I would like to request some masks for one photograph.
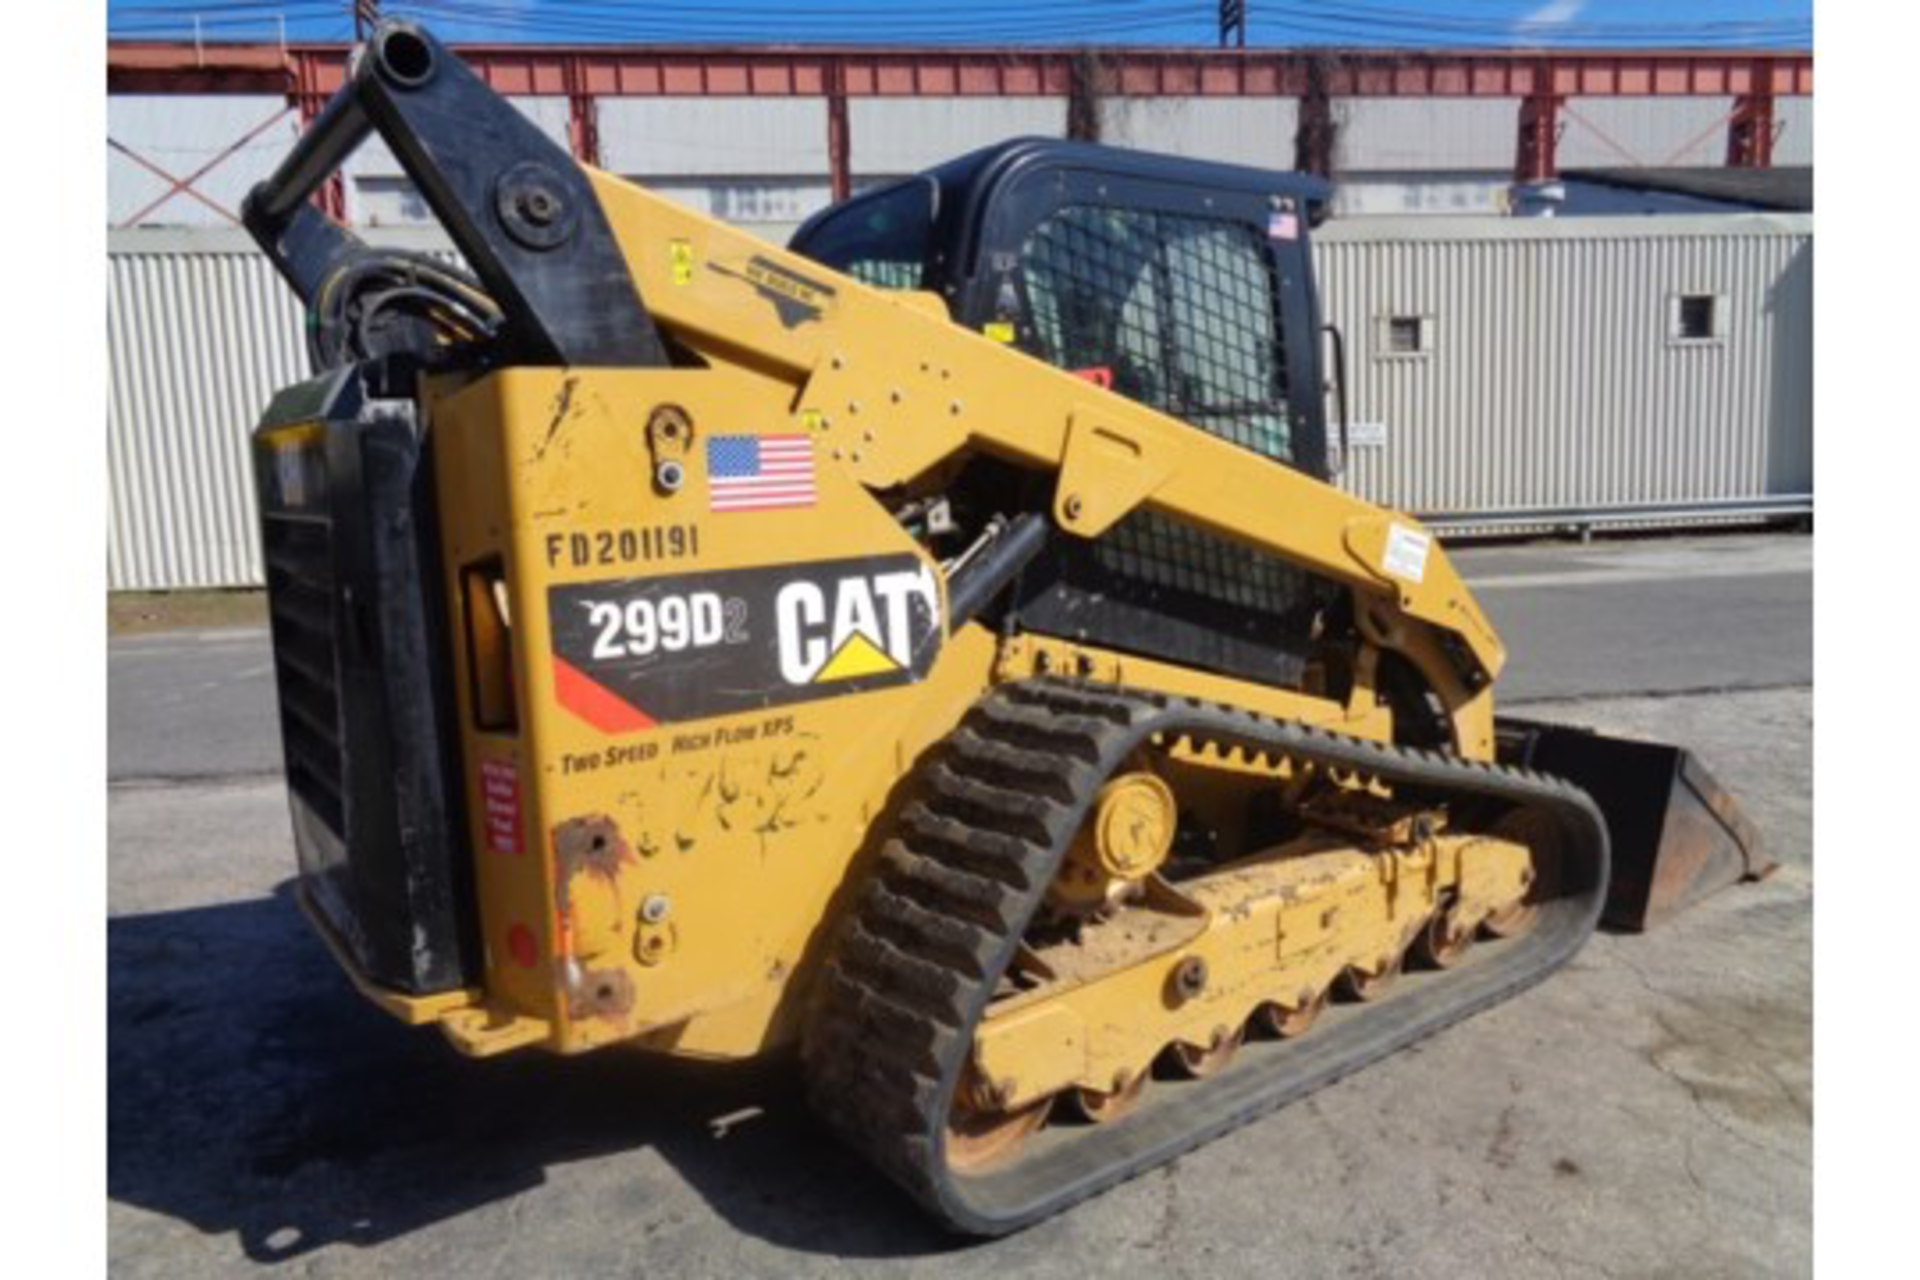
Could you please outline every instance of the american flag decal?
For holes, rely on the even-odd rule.
[[[759,436],[745,435],[709,436],[707,443],[710,511],[726,512],[813,506],[816,499],[813,441],[804,433],[788,433]]]

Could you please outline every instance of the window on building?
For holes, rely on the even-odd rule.
[[[1678,341],[1710,341],[1719,335],[1717,299],[1714,295],[1680,295],[1675,301],[1671,336]]]
[[[1387,350],[1390,354],[1403,355],[1419,354],[1425,350],[1425,326],[1423,316],[1392,316],[1387,321]]]
[[[1375,327],[1374,358],[1412,358],[1426,356],[1432,349],[1434,334],[1434,319],[1430,315],[1399,313],[1376,316]]]

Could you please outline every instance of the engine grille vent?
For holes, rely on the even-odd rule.
[[[330,521],[323,516],[274,512],[263,518],[270,613],[276,659],[278,692],[289,786],[337,836],[345,837],[340,702],[333,619],[334,584]]]

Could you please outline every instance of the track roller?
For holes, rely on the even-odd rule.
[[[1474,937],[1474,929],[1460,927],[1453,914],[1450,903],[1441,903],[1415,938],[1412,949],[1413,958],[1420,967],[1432,970],[1451,969],[1465,957]]]
[[[1370,972],[1355,968],[1346,969],[1335,982],[1336,989],[1342,998],[1354,1002],[1371,1002],[1379,999],[1391,989],[1404,969],[1406,953],[1402,950]]]
[[[1230,1029],[1217,1028],[1210,1044],[1203,1048],[1177,1041],[1169,1046],[1162,1057],[1174,1077],[1190,1080],[1205,1080],[1218,1074],[1228,1066],[1239,1050],[1244,1034],[1244,1027]]]
[[[1254,1015],[1255,1026],[1276,1038],[1289,1039],[1305,1034],[1317,1021],[1329,1002],[1330,993],[1325,989],[1291,1007],[1286,1007],[1270,1002],[1261,1006]]]
[[[1144,1095],[1149,1073],[1140,1072],[1122,1080],[1110,1091],[1102,1092],[1086,1089],[1075,1089],[1070,1096],[1072,1108],[1086,1121],[1096,1124],[1112,1123],[1131,1113],[1138,1105]]]

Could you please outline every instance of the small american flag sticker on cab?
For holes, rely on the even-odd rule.
[[[720,435],[707,438],[710,510],[717,513],[811,507],[817,499],[813,440],[803,432],[762,435]]]

